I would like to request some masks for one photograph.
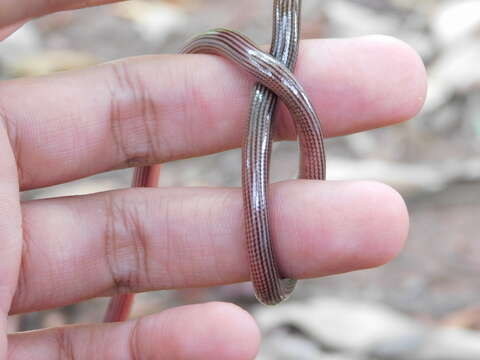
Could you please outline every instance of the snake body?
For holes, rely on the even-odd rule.
[[[292,73],[297,58],[300,35],[300,18],[301,0],[274,0],[274,22],[271,53],[267,54],[242,35],[226,29],[217,29],[198,36],[189,42],[181,52],[185,54],[205,53],[222,56],[232,61],[255,78],[258,82],[253,92],[249,121],[243,149],[243,172],[242,176],[246,238],[249,257],[251,278],[259,301],[269,305],[277,304],[287,298],[293,291],[297,280],[285,278],[279,269],[272,243],[269,221],[268,198],[269,170],[274,115],[278,98],[285,104],[296,126],[300,147],[300,161],[299,178],[319,180],[325,180],[325,154],[321,124],[312,104],[301,85]],[[104,320],[108,322],[124,320],[128,315],[133,298],[132,294],[122,294],[112,298]],[[159,173],[159,165],[136,168],[132,186],[137,187],[157,187]]]

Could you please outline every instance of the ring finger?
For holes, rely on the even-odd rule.
[[[8,360],[32,360],[70,359],[85,360],[95,359],[114,360],[159,359],[200,360],[204,359],[247,360],[254,359],[258,349],[260,336],[258,328],[251,317],[244,311],[232,305],[220,303],[211,303],[207,304],[187,306],[165,311],[157,315],[122,323],[67,327],[12,335],[9,336]]]

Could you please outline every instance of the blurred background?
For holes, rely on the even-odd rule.
[[[411,215],[411,233],[406,249],[394,262],[381,268],[302,282],[293,298],[285,304],[275,308],[265,308],[255,303],[249,284],[207,289],[156,292],[138,296],[133,316],[140,316],[181,304],[214,300],[233,301],[253,313],[263,330],[264,343],[258,359],[387,360],[480,360],[480,244],[478,235],[480,208],[480,0],[304,0],[303,33],[306,38],[356,36],[370,34],[384,34],[398,37],[417,49],[428,67],[430,86],[427,104],[423,112],[409,123],[328,141],[329,179],[367,179],[383,181],[396,188],[406,199]],[[259,43],[269,43],[271,28],[271,1],[245,0],[167,0],[161,1],[130,1],[101,7],[51,15],[29,23],[0,45],[0,79],[39,75],[81,67],[129,56],[175,52],[193,35],[214,27],[227,27],[242,31]],[[163,167],[161,186],[240,186],[240,155],[237,150],[216,155],[168,164]],[[62,309],[12,317],[10,323],[12,332],[79,322],[100,321],[107,299],[97,299]],[[65,185],[23,193],[24,200],[87,193],[130,186],[131,169],[100,175]],[[296,144],[282,143],[275,146],[273,180],[295,178],[297,165]]]

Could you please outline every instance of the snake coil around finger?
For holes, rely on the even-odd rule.
[[[228,59],[253,76],[258,82],[253,91],[250,113],[243,149],[242,176],[245,228],[245,235],[249,258],[251,277],[258,300],[264,304],[273,305],[285,300],[294,290],[296,280],[284,276],[275,254],[269,219],[268,194],[270,156],[272,147],[272,135],[277,99],[281,100],[286,106],[296,126],[300,148],[300,158],[299,179],[325,180],[326,164],[323,133],[320,121],[310,100],[303,88],[292,73],[299,52],[301,0],[274,0],[274,21],[272,43],[270,54],[265,53],[244,36],[231,30],[217,29],[198,36],[189,42],[181,52],[187,54],[201,53],[218,55]],[[134,295],[123,294],[112,298],[104,321],[120,321],[127,317]],[[136,169],[132,187],[147,187],[156,186],[160,168],[156,165]]]

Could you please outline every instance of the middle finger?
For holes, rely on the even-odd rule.
[[[248,262],[243,227],[241,192],[237,189],[163,189],[131,189],[78,197],[27,202],[23,205],[24,249],[19,285],[12,306],[12,313],[26,312],[71,304],[87,298],[110,295],[117,291],[135,292],[162,289],[219,285],[248,280]],[[396,192],[384,185],[372,183],[294,181],[273,185],[272,190],[272,236],[275,240],[274,246],[282,272],[288,277],[297,278],[313,277],[377,266],[390,260],[401,248],[408,232],[408,216],[402,199]]]

